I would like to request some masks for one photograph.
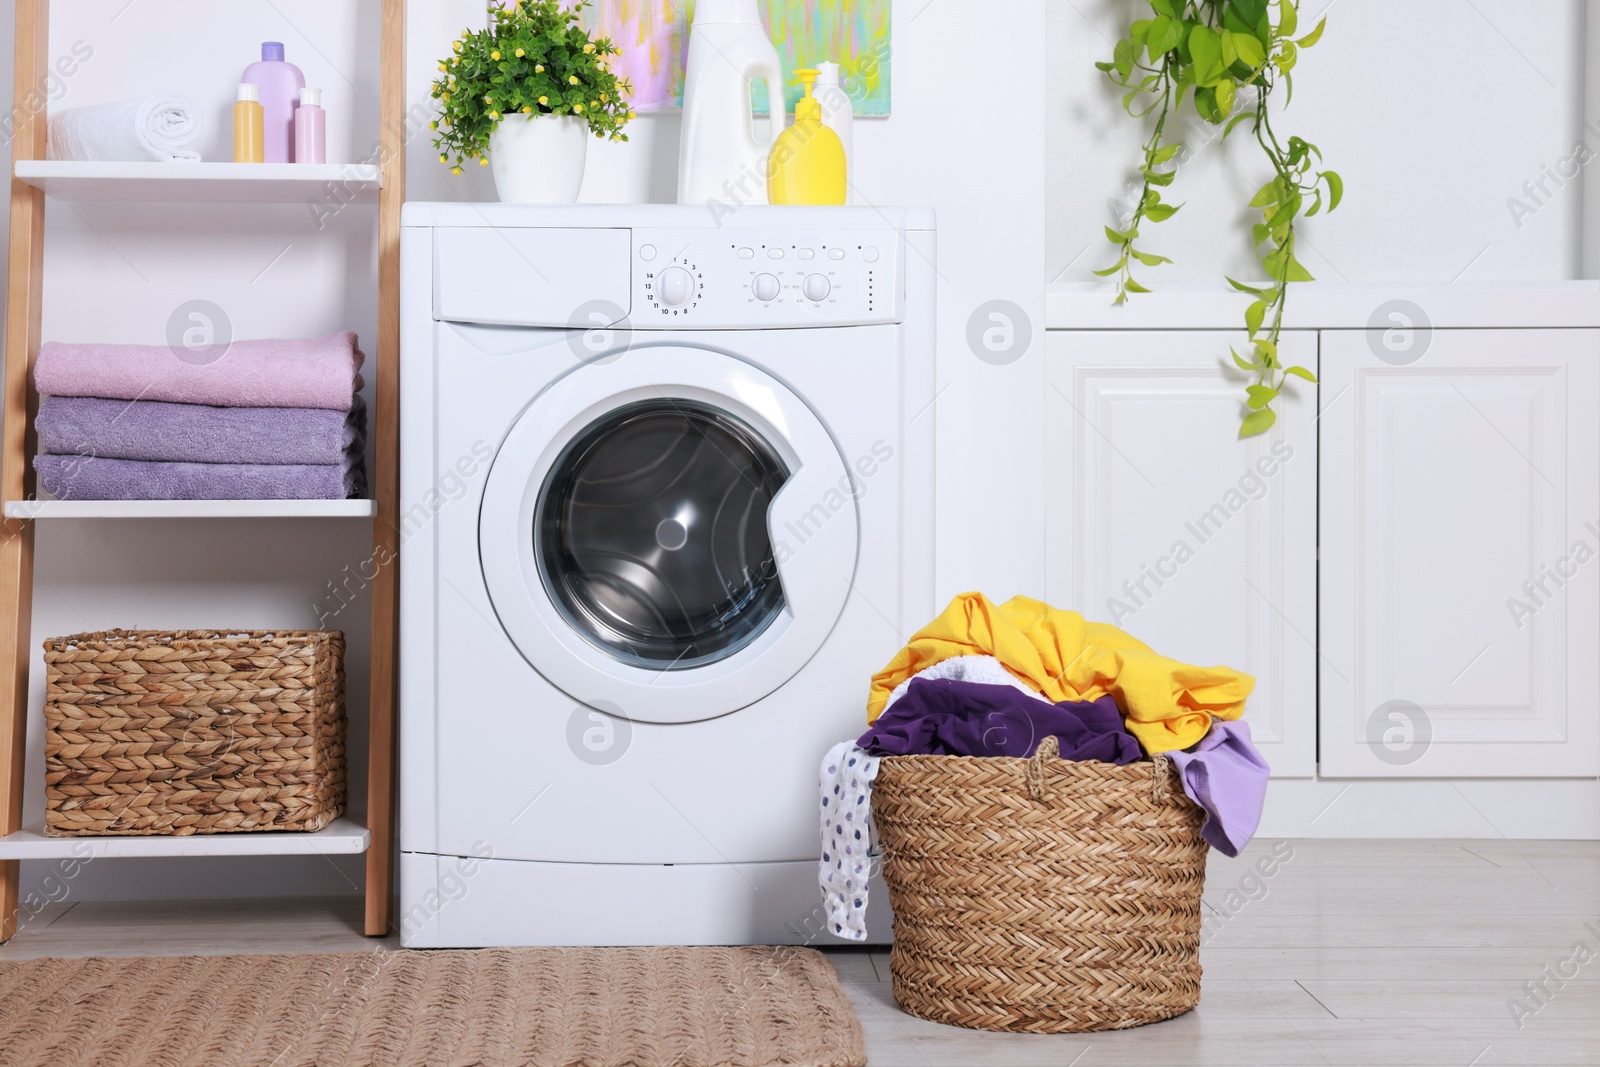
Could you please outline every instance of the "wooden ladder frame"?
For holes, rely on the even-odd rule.
[[[393,928],[398,610],[400,222],[405,193],[405,0],[381,0],[381,127],[378,164],[383,178],[379,204],[379,303],[373,436],[376,453],[372,482],[377,511],[373,529],[374,558],[387,561],[373,579],[369,724],[370,741],[367,822],[372,838],[366,857],[365,934],[382,937]],[[41,337],[45,193],[15,178],[15,161],[45,159],[48,103],[38,89],[48,71],[49,0],[16,0],[13,176],[10,185],[10,235],[4,390],[0,406],[0,500],[21,502],[32,490],[33,416],[38,407],[31,376]],[[31,520],[5,520],[0,527],[0,837],[18,831],[21,827],[30,664],[35,653],[31,632],[35,523]],[[0,861],[0,943],[16,934],[19,902],[19,861]]]

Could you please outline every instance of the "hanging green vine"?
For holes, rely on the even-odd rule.
[[[1223,127],[1223,141],[1241,124],[1249,124],[1274,173],[1249,203],[1261,212],[1262,221],[1252,226],[1252,244],[1271,281],[1263,286],[1227,279],[1234,288],[1255,298],[1244,315],[1253,351],[1249,360],[1230,348],[1235,364],[1255,377],[1247,391],[1241,437],[1264,434],[1277,420],[1272,406],[1291,376],[1315,383],[1315,375],[1308,368],[1282,365],[1278,353],[1289,283],[1314,280],[1295,256],[1296,219],[1339,207],[1344,186],[1338,173],[1322,168],[1318,147],[1294,136],[1282,142],[1273,128],[1270,104],[1281,81],[1286,105],[1292,97],[1292,74],[1300,52],[1318,43],[1327,19],[1297,40],[1299,0],[1278,0],[1275,22],[1269,0],[1148,0],[1154,17],[1133,22],[1128,37],[1116,43],[1112,61],[1095,64],[1127,91],[1122,106],[1137,119],[1155,115],[1154,129],[1144,145],[1139,198],[1124,230],[1106,226],[1106,235],[1119,252],[1119,261],[1096,274],[1118,278],[1118,304],[1133,294],[1150,292],[1133,277],[1134,263],[1153,268],[1172,260],[1135,247],[1143,222],[1165,222],[1183,205],[1165,203],[1161,192],[1175,181],[1174,161],[1184,146],[1168,138],[1169,127],[1192,90],[1192,105],[1203,121]]]

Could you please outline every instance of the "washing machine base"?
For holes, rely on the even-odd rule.
[[[402,945],[412,948],[474,948],[478,947],[801,944],[821,947],[846,943],[827,933],[815,861],[766,863],[653,865],[554,863],[403,852],[400,859],[401,896],[399,922]],[[868,942],[888,943],[891,928],[888,895],[880,877],[873,880]]]

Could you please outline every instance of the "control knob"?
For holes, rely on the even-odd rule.
[[[662,271],[658,278],[658,290],[662,303],[668,306],[676,307],[688,303],[694,295],[696,281],[689,270],[674,265]]]
[[[779,297],[781,290],[781,283],[777,277],[769,273],[763,273],[755,277],[752,282],[752,292],[756,299],[765,302],[771,302]]]
[[[820,302],[826,299],[831,293],[832,285],[828,278],[820,274],[812,274],[805,279],[803,285],[803,293],[808,300],[815,302]]]

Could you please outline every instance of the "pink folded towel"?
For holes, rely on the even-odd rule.
[[[342,332],[315,339],[234,341],[220,357],[206,364],[189,361],[187,351],[166,346],[46,343],[41,347],[35,369],[35,382],[40,395],[155,401],[229,407],[277,407],[349,410],[360,381],[358,372],[364,360],[353,332]]]

